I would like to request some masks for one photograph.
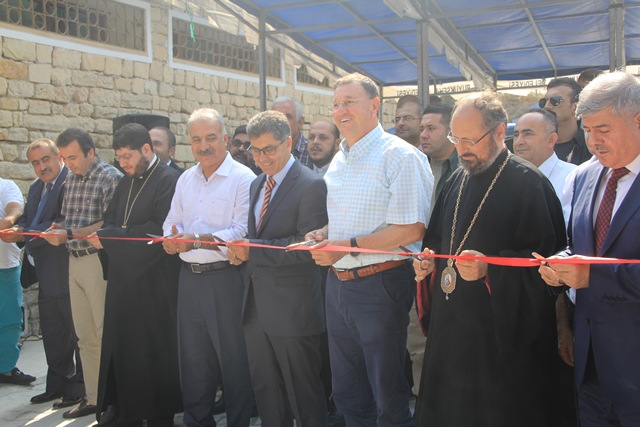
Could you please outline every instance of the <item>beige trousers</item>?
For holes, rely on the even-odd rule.
[[[72,314],[75,330],[79,340],[78,342],[83,370],[87,401],[94,406],[97,402],[98,382],[102,339],[106,290],[107,283],[103,278],[102,266],[97,253],[77,258],[70,256],[69,271],[69,286]]]
[[[415,302],[410,311],[410,322],[408,327],[407,340],[407,347],[412,363],[412,373],[414,385],[411,391],[414,395],[418,396],[423,363],[426,340],[419,323]]]

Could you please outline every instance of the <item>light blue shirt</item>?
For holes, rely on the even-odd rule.
[[[280,171],[273,175],[275,183],[271,193],[271,200],[273,199],[280,185],[286,176],[294,162],[295,162],[295,158],[291,155],[288,161],[285,165]],[[264,203],[264,196],[267,182],[267,178],[265,178],[265,182],[261,189],[256,203],[254,207],[255,222],[256,230],[258,225],[261,211]]]
[[[380,124],[349,148],[345,139],[340,145],[340,149],[334,158],[324,178],[328,188],[327,205],[329,221],[329,239],[348,239],[369,234],[383,229],[392,224],[405,225],[420,223],[427,225],[429,217],[434,180],[427,157],[414,147],[397,137],[384,132]],[[359,267],[391,260],[399,260],[405,257],[382,254],[363,254],[354,257],[347,255],[334,264],[334,268],[347,269]],[[406,246],[414,252],[420,252],[421,242],[417,241]]]

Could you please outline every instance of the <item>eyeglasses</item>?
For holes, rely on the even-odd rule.
[[[264,148],[265,149],[260,149],[255,147],[249,146],[247,149],[252,155],[255,159],[259,157],[261,153],[263,153],[267,156],[271,156],[275,154],[278,147],[286,142],[286,139],[285,139],[277,145]]]
[[[122,160],[128,162],[133,156],[135,152],[132,152],[132,153],[124,155],[118,156],[116,154],[115,159],[119,164]]]
[[[475,146],[477,144],[494,130],[497,126],[494,126],[484,134],[478,139],[475,141],[469,139],[463,138],[458,138],[454,136],[451,131],[447,136],[448,140],[455,145],[457,145],[461,143],[465,143],[469,145]]]
[[[248,141],[242,141],[238,139],[234,139],[231,143],[233,147],[238,148],[241,146],[243,146],[245,150],[249,148],[250,146],[250,142]]]
[[[560,106],[564,99],[560,96],[554,96],[547,99],[548,98],[543,98],[539,100],[538,104],[540,108],[544,108],[548,101],[553,107],[556,107]]]
[[[358,102],[363,100],[367,100],[369,98],[362,98],[358,99],[351,99],[346,101],[338,102],[334,102],[332,106],[329,106],[330,110],[335,111],[337,111],[340,107],[344,107],[348,109],[352,107]]]
[[[399,117],[395,117],[395,124],[397,124],[401,121],[405,122],[406,123],[410,123],[417,119],[418,118],[408,115],[404,115],[406,116]]]

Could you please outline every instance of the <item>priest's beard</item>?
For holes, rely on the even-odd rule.
[[[460,157],[460,163],[462,168],[470,175],[477,175],[485,171],[493,164],[500,153],[500,148],[492,136],[490,143],[488,157],[484,160],[480,160],[476,154],[472,153],[466,153],[464,157]]]
[[[141,157],[134,169],[134,171],[132,175],[129,176],[132,178],[137,178],[142,176],[147,170],[150,164],[150,161],[144,157]]]

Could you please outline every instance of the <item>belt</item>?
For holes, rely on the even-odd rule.
[[[332,267],[333,272],[339,280],[344,281],[354,280],[357,278],[362,278],[370,276],[405,264],[405,260],[391,260],[393,261],[388,261],[363,267],[351,269],[337,269]]]
[[[224,261],[209,263],[202,264],[185,262],[183,260],[183,264],[186,269],[194,273],[200,273],[213,271],[223,269],[228,267],[231,265],[228,261]]]
[[[69,254],[75,258],[79,258],[88,255],[94,254],[99,252],[99,249],[98,249],[94,247],[88,249],[80,250],[69,250]]]

